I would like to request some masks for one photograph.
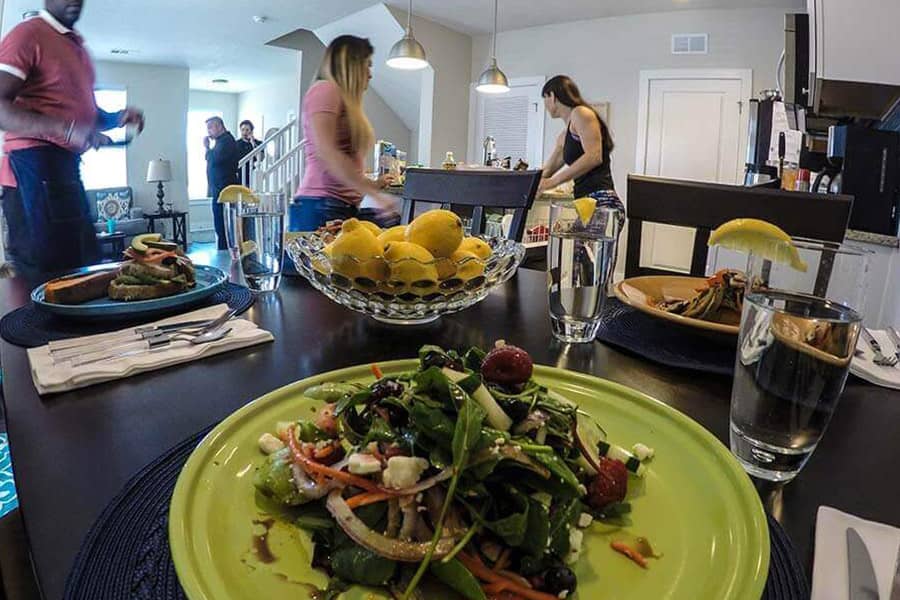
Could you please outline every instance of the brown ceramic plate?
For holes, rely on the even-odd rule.
[[[724,312],[721,322],[696,319],[666,312],[655,307],[655,303],[660,300],[687,299],[693,298],[697,294],[696,290],[706,286],[706,278],[683,276],[645,276],[625,279],[614,286],[614,292],[617,298],[626,304],[649,315],[694,328],[737,336],[739,332],[740,314],[733,311]]]

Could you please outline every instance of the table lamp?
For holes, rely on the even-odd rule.
[[[158,213],[164,213],[164,195],[165,195],[163,183],[168,182],[172,180],[171,162],[160,158],[149,162],[147,174],[147,183],[157,183]]]

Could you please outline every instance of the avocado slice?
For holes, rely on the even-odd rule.
[[[168,251],[176,251],[179,245],[176,243],[163,240],[159,241],[149,241],[149,240],[144,243],[149,248],[153,248]]]
[[[162,236],[158,233],[148,233],[135,236],[132,241],[131,244],[132,249],[140,253],[145,253],[148,249],[147,242],[159,242]]]

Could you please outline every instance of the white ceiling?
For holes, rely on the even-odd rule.
[[[266,42],[299,28],[314,30],[378,3],[374,0],[159,0],[148,2],[132,0],[86,0],[84,14],[77,27],[85,36],[96,59],[186,66],[191,68],[191,88],[237,92],[252,88],[296,68],[296,55],[293,51],[265,46]],[[706,8],[741,8],[763,6],[804,7],[806,0],[602,0],[566,0],[562,3],[543,0],[503,0],[500,4],[500,29],[509,30],[567,21],[635,13]],[[493,4],[487,0],[418,0],[414,4],[414,12],[452,28],[472,34],[490,32]],[[24,11],[41,7],[44,0],[5,0],[3,11],[3,34],[19,22]],[[134,51],[126,56],[113,55],[109,52],[116,47]],[[215,86],[210,80],[221,77],[231,80],[228,86]],[[388,0],[387,4],[405,10],[406,0]],[[269,20],[261,25],[252,23],[253,15],[265,15]]]

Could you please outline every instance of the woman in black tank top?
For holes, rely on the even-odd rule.
[[[569,76],[557,75],[546,82],[542,91],[546,108],[551,117],[566,120],[566,129],[559,137],[553,153],[543,167],[543,177],[540,183],[539,192],[555,187],[570,180],[574,180],[574,198],[591,196],[620,210],[624,220],[624,208],[616,195],[610,164],[610,157],[614,144],[607,125],[591,106],[583,99],[577,86]]]

